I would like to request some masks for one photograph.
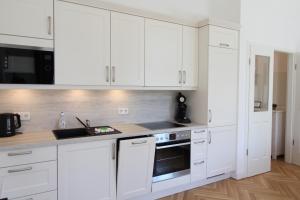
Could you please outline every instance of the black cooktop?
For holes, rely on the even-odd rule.
[[[156,122],[146,123],[136,124],[138,125],[151,130],[155,130],[166,129],[172,128],[185,127],[184,125],[179,124],[171,122],[165,121],[161,122]]]

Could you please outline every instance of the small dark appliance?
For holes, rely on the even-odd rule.
[[[16,130],[21,127],[21,121],[20,116],[19,114],[7,113],[2,113],[4,114],[0,114],[0,137],[8,137],[16,135]]]
[[[187,110],[187,105],[185,104],[186,100],[186,97],[181,93],[180,92],[177,96],[177,101],[178,105],[176,114],[175,119],[178,123],[191,123],[191,120],[186,116]]]

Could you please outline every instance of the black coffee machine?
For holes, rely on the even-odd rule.
[[[0,114],[0,137],[8,137],[16,135],[16,130],[21,127],[21,121],[20,116],[19,114],[9,113],[2,113],[4,114]]]
[[[191,123],[191,121],[189,118],[188,119],[186,115],[187,109],[187,105],[185,104],[186,100],[186,97],[181,93],[179,93],[176,98],[178,105],[176,114],[175,119],[178,123]]]

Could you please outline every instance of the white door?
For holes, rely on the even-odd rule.
[[[292,124],[294,124],[293,129],[293,144],[292,158],[292,162],[297,165],[300,165],[300,68],[299,70],[300,64],[300,54],[296,54],[294,57],[294,61],[297,67],[296,72],[294,92],[294,98],[293,105],[290,107],[294,108],[292,112],[293,112],[293,120]]]
[[[49,162],[45,162],[32,164],[15,166],[6,168],[0,168],[0,199],[4,198],[12,199],[29,195],[41,193],[56,190],[57,186],[57,161],[53,161]]]
[[[116,168],[115,141],[102,141],[86,143],[63,145],[58,147],[58,199],[61,200],[112,200],[116,199]]]
[[[182,65],[182,26],[180,25],[164,22],[154,20],[146,19],[145,22],[145,86],[163,86],[176,87],[181,86],[182,80],[182,71],[181,73]]]
[[[56,10],[55,31],[55,59],[56,63],[55,68],[55,83],[62,85],[110,85],[109,73],[110,61],[110,12],[108,11],[61,1],[57,1],[55,6]]]
[[[212,128],[208,129],[208,139],[207,162],[207,177],[212,177],[220,175],[231,172],[235,170],[236,162],[236,153],[237,141],[236,126],[228,126],[226,127],[222,127]]]
[[[272,123],[272,111],[273,77],[273,64],[274,50],[270,48],[264,47],[252,46],[251,49],[250,80],[249,91],[249,124],[248,147],[248,176],[253,176],[258,174],[267,172],[271,170],[271,145]]]
[[[0,33],[8,35],[21,36],[37,38],[49,39],[53,39],[53,0],[0,0]]]
[[[144,25],[144,18],[130,15],[112,12],[111,15],[111,61],[112,75],[111,83],[112,85],[127,86],[144,86]]]
[[[183,79],[182,83],[184,87],[197,87],[198,83],[198,29],[196,28],[189,27],[183,26],[183,66],[182,71],[183,75]]]
[[[148,137],[146,138],[141,138],[137,139],[125,140],[120,141],[118,163],[118,171],[117,200],[123,200],[128,199],[142,195],[150,194],[151,192],[152,179],[154,162],[155,148],[155,137]]]
[[[208,123],[209,127],[216,127],[236,125],[237,123],[237,104],[238,78],[238,51],[233,49],[222,48],[209,46],[209,50],[208,89]]]

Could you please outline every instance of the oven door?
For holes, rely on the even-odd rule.
[[[25,47],[0,47],[0,83],[11,84],[54,84],[54,55],[53,51],[40,50],[34,49],[25,49]]]
[[[185,140],[187,141],[175,142],[170,142],[156,145],[155,159],[153,177],[153,182],[158,182],[190,174],[190,149],[191,145],[190,140]]]

